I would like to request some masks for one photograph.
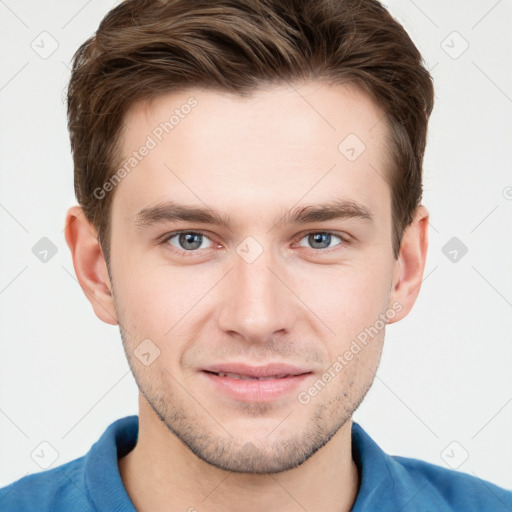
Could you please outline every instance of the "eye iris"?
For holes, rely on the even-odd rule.
[[[326,241],[327,241],[327,248],[330,244],[331,236],[329,233],[315,233],[309,235],[309,241],[314,248],[321,248],[323,247],[318,247],[314,244],[316,244],[320,243],[321,244]]]
[[[189,250],[196,249],[200,247],[201,243],[201,239],[202,235],[195,233],[181,233],[179,236],[179,243],[182,248]],[[192,244],[192,247],[191,247],[187,244]]]

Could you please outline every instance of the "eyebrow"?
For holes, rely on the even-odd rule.
[[[169,201],[150,207],[141,209],[135,216],[135,227],[142,227],[161,224],[172,221],[180,221],[223,226],[229,228],[231,224],[231,217],[221,213],[211,208],[181,204],[174,201]],[[274,225],[302,224],[340,219],[348,219],[355,218],[373,222],[373,216],[365,206],[352,200],[335,200],[322,204],[303,205],[287,211],[282,214]]]

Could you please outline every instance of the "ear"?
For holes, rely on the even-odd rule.
[[[65,238],[71,252],[75,272],[80,285],[87,298],[90,302],[97,317],[105,323],[117,325],[118,321],[112,294],[112,288],[102,250],[97,238],[96,230],[87,219],[82,209],[78,206],[73,206],[67,211],[65,227]]]
[[[412,223],[404,230],[399,256],[394,265],[393,278],[388,308],[392,308],[392,304],[401,304],[402,308],[393,318],[388,320],[388,324],[396,322],[403,318],[409,313],[413,306],[419,293],[422,282],[428,246],[428,226],[429,214],[426,208],[421,204],[416,210]]]

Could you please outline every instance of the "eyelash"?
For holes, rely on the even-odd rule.
[[[183,230],[170,233],[164,236],[160,243],[168,247],[165,247],[172,252],[176,252],[185,257],[192,257],[196,256],[201,252],[208,249],[197,249],[188,251],[171,246],[168,242],[175,237],[181,234],[196,234],[204,236],[213,243],[215,243],[208,235],[207,233],[200,230]],[[305,233],[301,233],[294,241],[294,243],[301,240],[311,234],[327,234],[332,235],[340,239],[340,243],[331,248],[319,249],[312,248],[310,249],[318,253],[329,254],[334,251],[339,250],[340,246],[344,247],[350,244],[348,237],[342,235],[331,231],[310,231]]]

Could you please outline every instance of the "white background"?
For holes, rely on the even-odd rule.
[[[393,15],[403,23],[425,58],[435,80],[436,98],[425,161],[424,202],[431,214],[430,247],[423,286],[415,308],[405,320],[388,328],[382,362],[375,383],[355,418],[386,452],[423,459],[444,466],[449,465],[512,489],[512,430],[511,255],[512,67],[512,46],[509,39],[512,5],[510,0],[450,1],[402,0],[386,2]],[[72,54],[96,29],[99,21],[116,2],[74,0],[66,2],[1,0],[0,5],[0,100],[1,104],[0,137],[1,186],[0,191],[1,266],[0,275],[0,486],[41,469],[29,455],[45,440],[59,453],[53,467],[85,454],[112,421],[137,412],[137,390],[124,355],[118,328],[98,321],[77,282],[63,231],[66,208],[76,203],[73,191],[73,169],[66,126],[65,93]],[[50,57],[43,59],[30,46],[46,30],[60,45]],[[44,236],[57,245],[58,253],[44,264],[30,250]],[[469,251],[454,264],[441,249],[454,236],[466,245]]]

